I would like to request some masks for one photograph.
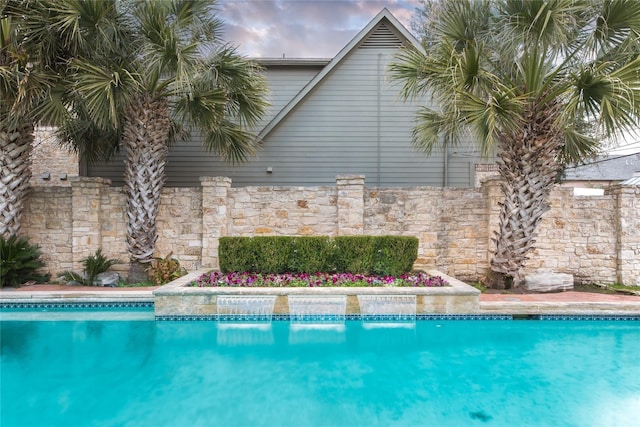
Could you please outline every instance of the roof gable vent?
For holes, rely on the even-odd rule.
[[[403,46],[403,42],[401,40],[386,22],[380,22],[360,45],[359,48],[397,49]]]

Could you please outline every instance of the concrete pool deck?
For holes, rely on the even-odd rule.
[[[559,293],[537,294],[480,294],[480,309],[483,314],[619,314],[640,315],[640,296],[633,295],[609,294],[569,291]]]
[[[615,294],[606,294],[569,291],[560,293],[540,294],[479,294],[479,314],[609,314],[640,315],[640,296]],[[98,302],[131,301],[150,302],[154,300],[153,292],[159,287],[131,288],[113,288],[78,286],[47,285],[26,286],[18,288],[5,288],[0,291],[0,302]]]

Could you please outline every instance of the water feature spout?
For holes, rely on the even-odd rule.
[[[416,316],[416,295],[358,295],[358,300],[360,307],[361,318],[365,327],[411,327],[415,326]]]
[[[346,314],[346,295],[331,295],[323,296],[304,295],[298,296],[290,295],[288,298],[290,319],[292,323],[306,323],[311,322],[316,323],[323,322],[344,323]]]
[[[217,298],[217,313],[219,322],[271,322],[276,299],[276,295],[258,296],[253,295],[245,296],[219,296]]]

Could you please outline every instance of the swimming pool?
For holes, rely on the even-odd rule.
[[[640,418],[640,321],[504,321],[430,320],[396,324],[352,321],[315,325],[277,321],[253,324],[228,322],[155,322],[151,320],[129,320],[5,320],[0,322],[1,352],[1,426],[13,426],[381,426],[631,426]]]

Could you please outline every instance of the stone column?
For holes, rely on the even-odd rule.
[[[340,236],[345,235],[362,235],[364,232],[364,191],[365,175],[345,175],[336,177],[337,189],[337,226],[336,235]]]
[[[219,244],[219,238],[227,235],[228,231],[229,199],[229,194],[231,186],[231,179],[227,177],[200,177],[202,190],[202,265],[211,268],[219,268],[218,250]]]
[[[484,180],[481,185],[483,194],[486,198],[488,211],[488,225],[487,229],[488,233],[488,251],[490,252],[489,259],[490,259],[495,249],[495,244],[493,240],[499,229],[500,213],[500,207],[499,203],[503,203],[504,197],[501,187],[501,177],[497,176],[491,176]]]
[[[72,196],[71,198],[72,220],[72,250],[73,270],[78,272],[83,270],[81,259],[94,254],[96,250],[102,248],[102,235],[101,231],[102,223],[101,213],[102,209],[102,198],[103,190],[110,185],[110,180],[101,178],[80,177],[71,179]]]
[[[617,237],[616,242],[616,267],[617,282],[625,285],[640,286],[640,185],[627,185],[623,184],[612,187],[611,192],[615,195],[616,201],[616,217],[617,219],[616,230]]]

